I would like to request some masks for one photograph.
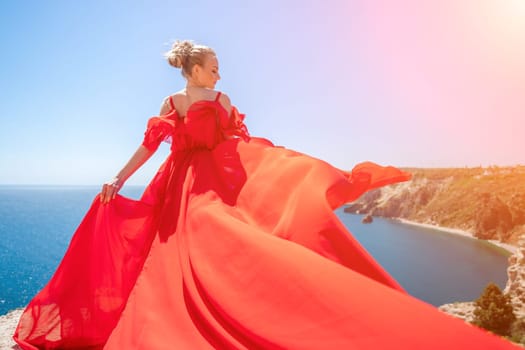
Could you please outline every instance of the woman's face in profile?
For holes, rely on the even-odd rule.
[[[214,89],[217,81],[220,79],[219,70],[219,66],[218,61],[215,55],[207,55],[204,61],[204,65],[201,67],[199,66],[200,69],[196,70],[197,76],[197,81],[206,87],[212,89]]]

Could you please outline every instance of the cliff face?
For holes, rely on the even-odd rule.
[[[525,230],[525,166],[510,167],[429,169],[404,169],[414,174],[411,181],[378,189],[367,193],[357,201],[348,205],[344,210],[348,212],[395,218],[402,218],[418,222],[465,230],[473,233],[476,237],[484,239],[493,239],[508,243],[516,244]]]
[[[522,239],[519,243],[519,246],[515,253],[509,257],[509,266],[507,270],[508,280],[504,292],[505,293],[511,296],[512,303],[514,307],[515,312],[518,317],[525,317],[525,240]]]
[[[519,246],[509,258],[508,280],[504,293],[510,295],[516,316],[525,319],[525,166],[509,167],[430,169],[404,169],[414,174],[411,181],[378,189],[367,193],[358,200],[346,206],[345,211],[347,212],[394,218],[401,218],[417,222],[464,230],[473,233],[477,238],[495,240]],[[439,308],[445,312],[468,321],[473,321],[474,302],[470,301],[447,304]]]

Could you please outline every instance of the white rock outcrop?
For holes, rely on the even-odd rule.
[[[24,309],[15,309],[4,315],[0,316],[0,350],[19,350],[20,348],[14,341],[12,338],[19,319]]]
[[[440,310],[448,314],[464,320],[470,323],[474,320],[474,302],[456,302],[454,303],[446,304],[439,307]]]

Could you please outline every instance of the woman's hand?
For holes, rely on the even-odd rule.
[[[102,190],[100,194],[100,200],[103,204],[107,203],[116,197],[116,195],[120,189],[129,177],[148,160],[155,151],[154,150],[150,150],[141,144],[133,155],[119,173],[111,180],[103,184]]]
[[[120,189],[122,187],[123,183],[118,177],[116,177],[111,180],[103,184],[102,189],[100,196],[100,201],[104,204],[115,198],[116,195]]]

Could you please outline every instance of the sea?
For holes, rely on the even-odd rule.
[[[405,224],[391,219],[375,218],[371,224],[363,224],[361,215],[345,213],[342,206],[334,212],[340,220],[381,265],[412,295],[435,306],[456,301],[469,301],[477,298],[487,283],[493,282],[503,288],[507,279],[506,271],[509,252],[484,241],[453,234],[439,230]],[[25,306],[51,277],[64,254],[73,234],[101,186],[42,186],[0,185],[0,316],[13,309]],[[121,191],[122,195],[138,199],[145,187],[127,185]]]

